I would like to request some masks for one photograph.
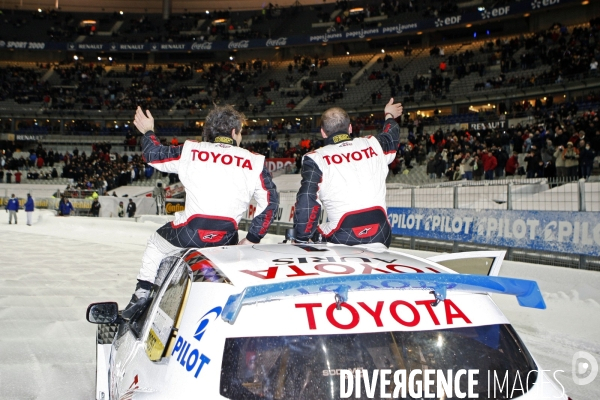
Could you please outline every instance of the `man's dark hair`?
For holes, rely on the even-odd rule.
[[[321,121],[321,128],[329,138],[333,134],[343,132],[348,134],[348,128],[350,123],[350,119],[346,111],[338,107],[334,107],[327,110],[322,114]]]
[[[222,136],[231,137],[231,132],[234,128],[236,134],[241,131],[242,125],[245,120],[245,115],[234,109],[231,105],[217,106],[216,106],[209,112],[204,125],[204,141],[213,142],[215,137]]]

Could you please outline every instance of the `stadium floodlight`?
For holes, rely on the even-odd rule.
[[[123,11],[119,11],[120,15],[123,15],[125,13]]]
[[[77,55],[74,55],[73,58],[76,62],[79,58]]]

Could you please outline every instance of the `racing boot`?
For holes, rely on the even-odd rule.
[[[149,295],[152,288],[152,283],[142,280],[138,280],[135,291],[129,303],[123,311],[121,315],[123,319],[128,320],[132,318],[141,311],[143,310],[149,301]]]

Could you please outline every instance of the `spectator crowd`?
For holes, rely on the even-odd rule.
[[[579,112],[576,103],[565,103],[555,107],[539,109],[536,114],[536,123],[528,124],[517,124],[511,127],[487,129],[456,129],[444,131],[440,129],[429,133],[424,125],[408,121],[409,136],[407,141],[401,144],[397,160],[390,168],[394,174],[413,167],[412,162],[426,166],[426,172],[431,179],[465,180],[490,180],[519,175],[529,178],[558,178],[569,180],[588,178],[592,174],[595,158],[600,156],[600,130],[599,111],[600,97],[590,93],[587,100],[594,100],[595,107]]]
[[[159,177],[152,166],[145,163],[140,154],[119,154],[111,151],[111,143],[93,143],[90,155],[76,148],[70,152],[58,152],[51,149],[47,150],[41,145],[26,152],[16,152],[14,148],[1,149],[5,153],[0,158],[0,183],[20,183],[21,177],[26,174],[28,180],[65,178],[71,180],[70,189],[92,190],[101,195],[106,194],[118,187],[125,186],[137,181]],[[172,184],[178,181],[178,175],[158,173]]]

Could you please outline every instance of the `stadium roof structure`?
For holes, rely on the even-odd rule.
[[[144,9],[151,13],[161,13],[163,9],[163,0],[136,0],[128,1],[114,0],[102,2],[95,4],[88,2],[83,3],[78,0],[42,0],[34,2],[24,2],[20,0],[5,0],[2,5],[4,10],[19,9],[25,10],[32,9],[55,9],[59,7],[60,11],[81,12],[87,11],[94,12],[104,11],[109,12],[122,10],[132,12],[139,12]],[[252,10],[259,10],[267,7],[271,4],[281,7],[289,7],[295,5],[309,6],[335,3],[335,0],[276,0],[272,1],[258,0],[220,0],[216,2],[212,0],[171,0],[171,10],[175,13],[190,12],[195,13],[207,10],[229,10],[233,11]]]

